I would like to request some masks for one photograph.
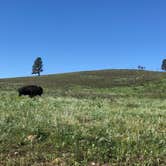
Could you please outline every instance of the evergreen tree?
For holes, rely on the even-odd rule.
[[[32,74],[38,74],[39,77],[40,75],[40,73],[43,72],[43,63],[41,57],[38,57],[34,62],[32,69]]]
[[[162,64],[161,69],[165,71],[166,71],[166,60],[165,58],[162,62]]]

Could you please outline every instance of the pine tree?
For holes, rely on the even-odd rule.
[[[43,65],[42,58],[40,57],[38,57],[34,62],[32,69],[32,74],[38,74],[39,77],[40,75],[40,73],[43,72]]]
[[[165,58],[162,62],[162,64],[161,69],[165,71],[166,71],[166,60]]]

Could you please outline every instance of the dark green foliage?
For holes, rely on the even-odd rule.
[[[166,60],[165,58],[162,62],[162,64],[161,69],[165,71],[166,71]]]
[[[41,57],[38,57],[35,61],[32,68],[32,74],[38,74],[39,77],[40,75],[40,73],[43,72],[43,63]]]
[[[145,70],[145,67],[144,66],[138,65],[138,70]]]

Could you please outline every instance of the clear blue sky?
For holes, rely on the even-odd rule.
[[[166,0],[0,0],[0,77],[30,76],[33,62],[37,56],[42,57],[44,64],[44,74],[58,73],[74,71],[99,69],[118,68],[135,68],[139,65],[146,66],[147,69],[152,70],[160,69],[162,59],[166,57]]]

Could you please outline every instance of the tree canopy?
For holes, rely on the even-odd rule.
[[[43,72],[43,65],[42,58],[41,57],[37,57],[35,61],[34,62],[33,66],[32,67],[32,74],[38,74],[39,77],[40,75],[40,73]]]

